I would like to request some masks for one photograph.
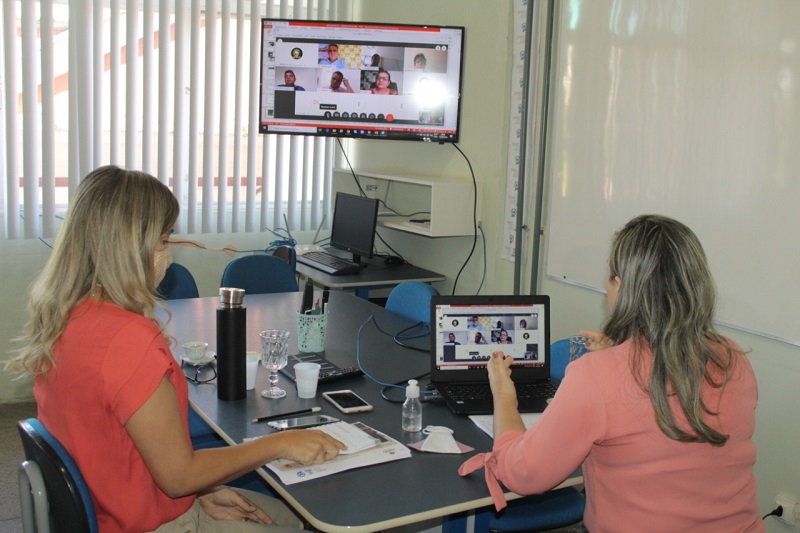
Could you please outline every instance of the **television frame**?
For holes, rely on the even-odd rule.
[[[439,142],[458,142],[461,131],[461,101],[463,82],[465,27],[459,26],[380,23],[374,22],[317,21],[264,17],[262,21],[261,64],[259,95],[259,133]],[[388,88],[376,87],[376,77],[386,71],[391,79]],[[335,46],[338,57],[332,64],[326,50]],[[347,81],[335,87],[333,79],[337,72]],[[388,90],[392,94],[373,94],[376,90]]]
[[[335,200],[333,218],[330,237],[330,246],[353,254],[353,263],[360,263],[362,255],[368,258],[373,257],[374,244],[376,232],[379,203],[377,199],[341,192],[337,192]],[[371,230],[368,236],[367,229]]]

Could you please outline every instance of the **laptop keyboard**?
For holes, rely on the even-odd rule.
[[[489,384],[451,384],[443,386],[448,395],[456,401],[468,401],[490,399],[492,395]],[[530,382],[526,383],[515,383],[518,399],[544,399],[551,398],[555,395],[556,389],[551,382]]]
[[[297,261],[304,264],[325,272],[332,275],[338,275],[358,273],[362,267],[362,264],[355,263],[323,252],[308,252],[304,254],[297,256]]]

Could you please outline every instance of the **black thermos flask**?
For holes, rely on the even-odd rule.
[[[246,395],[246,310],[242,304],[245,292],[243,289],[222,287],[220,291],[220,304],[216,312],[217,338],[216,346],[217,350],[217,395],[219,400],[230,401],[244,399]]]

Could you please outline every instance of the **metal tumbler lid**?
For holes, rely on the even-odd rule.
[[[230,307],[241,307],[245,293],[245,289],[235,288],[223,287],[219,289],[220,302],[223,306]]]

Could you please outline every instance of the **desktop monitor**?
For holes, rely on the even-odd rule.
[[[353,262],[360,263],[361,257],[372,258],[378,211],[378,200],[361,196],[338,192],[335,201],[330,243],[332,247],[353,253]]]
[[[261,71],[259,133],[293,134],[348,138],[458,142],[463,63],[464,27],[389,23],[350,22],[263,18],[262,24]]]

